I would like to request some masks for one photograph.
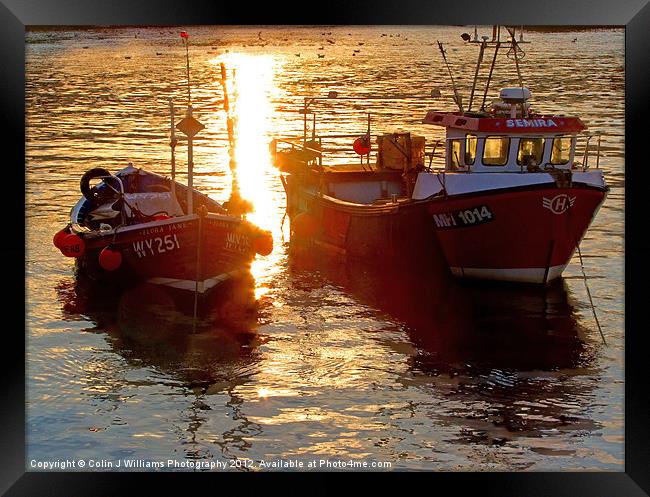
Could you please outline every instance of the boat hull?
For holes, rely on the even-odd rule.
[[[571,259],[605,197],[606,189],[586,186],[559,188],[554,185],[538,185],[533,187],[476,192],[453,196],[440,197],[428,207],[436,235],[452,274],[462,278],[477,278],[518,282],[545,283],[559,277]]]
[[[433,257],[437,254],[444,268],[444,263],[431,227],[427,207],[429,201],[420,201],[392,202],[388,200],[383,204],[364,205],[341,201],[328,195],[321,195],[297,182],[293,184],[287,181],[288,212],[292,225],[291,238],[299,247],[304,248],[305,244],[322,250],[331,255],[347,258],[377,261],[382,260],[397,261],[404,258],[423,257]],[[316,228],[307,236],[294,229],[298,216],[308,214]]]
[[[194,215],[151,222],[123,228],[106,234],[96,233],[86,234],[84,238],[86,250],[83,256],[77,259],[78,268],[93,279],[129,284],[135,281],[145,281],[174,288],[204,293],[235,275],[247,271],[255,255],[252,242],[256,232],[245,221],[227,216],[209,214],[202,217]],[[103,268],[99,260],[100,252],[109,245],[122,255],[122,263],[118,269],[110,271]]]

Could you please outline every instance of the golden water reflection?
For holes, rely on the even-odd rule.
[[[212,60],[214,64],[224,63],[228,73],[228,96],[234,121],[235,145],[236,177],[242,197],[252,202],[254,211],[248,216],[250,220],[264,229],[272,229],[275,218],[273,210],[274,204],[272,190],[268,188],[268,183],[276,179],[272,166],[268,145],[273,133],[271,126],[271,117],[273,110],[271,103],[271,94],[273,90],[276,62],[272,56],[229,53]]]
[[[273,232],[277,254],[278,241],[281,235],[277,221],[277,211],[282,200],[279,194],[277,172],[272,166],[270,153],[268,145],[275,132],[272,121],[273,111],[272,98],[277,89],[275,85],[275,78],[280,62],[270,55],[259,55],[236,53],[227,53],[209,61],[216,66],[225,65],[227,74],[226,88],[230,111],[233,120],[234,142],[234,159],[235,169],[232,173],[232,194],[236,193],[252,204],[252,212],[248,214],[247,218],[260,227]],[[257,258],[252,264],[252,272],[258,282],[254,295],[259,298],[269,291],[262,278],[277,265],[275,259],[273,255],[265,258]],[[215,73],[219,79],[221,75],[220,70]]]

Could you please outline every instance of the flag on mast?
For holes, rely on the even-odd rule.
[[[183,38],[187,38],[185,39],[189,38],[189,34],[185,31],[181,31],[180,33],[180,37]]]

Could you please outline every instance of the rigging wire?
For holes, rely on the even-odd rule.
[[[583,279],[587,293],[591,306],[593,315],[602,339],[604,345],[607,346],[607,343],[600,324],[597,316],[596,311],[591,294],[587,281],[587,277],[585,271],[583,260],[579,243],[577,249],[579,256]]]

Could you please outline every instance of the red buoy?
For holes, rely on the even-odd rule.
[[[272,234],[268,231],[264,231],[257,236],[253,241],[253,247],[256,253],[263,256],[267,256],[272,252],[273,248],[273,239]]]
[[[301,237],[310,238],[314,236],[318,230],[318,222],[316,218],[312,215],[306,212],[302,212],[296,216],[291,220],[291,227],[294,233]]]
[[[83,239],[79,236],[75,234],[71,233],[63,237],[60,244],[59,248],[63,255],[67,257],[81,257],[85,252],[85,243]]]
[[[371,149],[371,145],[369,137],[363,136],[356,139],[353,144],[353,148],[355,152],[359,155],[368,155]]]
[[[107,246],[100,252],[99,257],[99,263],[102,268],[108,271],[113,271],[117,269],[121,266],[122,260],[122,255],[120,251],[114,249],[109,246]]]
[[[53,243],[56,248],[60,249],[62,245],[63,241],[63,239],[71,232],[69,232],[67,227],[66,227],[55,234],[53,238]]]

